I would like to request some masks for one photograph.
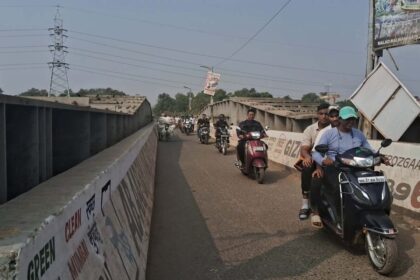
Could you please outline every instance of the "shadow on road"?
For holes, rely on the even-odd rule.
[[[215,268],[223,266],[204,219],[200,212],[188,185],[178,164],[182,143],[175,134],[169,142],[159,142],[157,174],[155,185],[155,201],[152,220],[150,245],[146,278],[151,280],[156,279],[215,279]]]

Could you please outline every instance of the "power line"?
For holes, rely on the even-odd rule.
[[[102,61],[106,61],[123,65],[126,65],[134,67],[142,68],[155,71],[164,72],[173,74],[178,75],[202,79],[202,76],[197,76],[179,72],[171,71],[155,68],[145,66],[136,64],[119,61],[105,58],[96,56],[88,55],[72,51],[72,54],[74,55],[82,56]],[[303,85],[319,86],[324,86],[324,83],[316,82],[301,81],[296,80],[290,81],[277,79],[273,79],[262,77],[257,78],[252,76],[254,74],[248,75],[243,75],[224,73],[225,76],[241,77],[249,79],[272,81],[273,82],[294,84]],[[100,52],[95,52],[99,54],[130,60],[138,60],[133,58],[121,56],[111,55],[106,53]],[[165,64],[165,66],[170,66],[176,68],[185,69],[197,72],[202,72],[201,70],[185,67],[176,66],[172,65]],[[92,53],[96,53],[92,51],[81,49],[77,50],[86,51]],[[235,82],[229,82],[231,83],[240,84]],[[148,62],[150,63],[157,64],[154,62]],[[72,48],[73,51],[76,48]],[[346,88],[343,85],[342,88]],[[142,59],[138,61],[143,61]]]
[[[241,40],[247,40],[248,38],[244,36],[239,36],[231,34],[225,34],[194,28],[164,23],[136,18],[132,18],[125,16],[116,15],[111,13],[107,13],[101,12],[85,9],[76,8],[67,6],[64,6],[65,9],[72,10],[78,12],[97,15],[101,16],[106,17],[107,20],[112,19],[118,19],[126,21],[133,21],[138,22],[164,27],[203,34],[222,37],[231,39],[233,38]],[[318,46],[314,46],[294,44],[284,44],[284,42],[276,41],[271,41],[254,39],[254,41],[266,44],[275,44],[277,45],[295,48],[297,47],[299,48],[312,49],[310,50],[317,49],[327,51],[340,52],[349,54],[358,55],[363,52],[358,52],[351,50],[345,50],[341,48],[340,49],[326,48]]]
[[[45,28],[18,28],[14,29],[0,29],[0,32],[19,32],[23,31],[21,32],[32,31],[46,31],[49,29]]]
[[[274,64],[260,62],[245,60],[231,58],[230,61],[238,62],[239,63],[256,65],[269,67],[276,68],[286,69],[300,71],[309,71],[314,72],[325,73],[335,75],[344,75],[358,77],[362,77],[362,74],[356,74],[331,71],[321,69],[313,68],[309,68],[290,66],[286,65]],[[131,44],[145,46],[152,48],[163,49],[170,51],[193,55],[198,56],[208,57],[221,59],[225,59],[225,57],[218,56],[185,51],[171,48],[162,47],[125,40],[122,40],[105,36],[100,36],[88,33],[82,32],[77,32],[83,35],[102,38],[102,39],[109,38],[114,41]],[[71,36],[70,38],[95,44],[132,52],[136,52],[156,57],[168,59],[184,63],[192,64],[197,65],[202,65],[189,61],[177,59],[151,54],[146,52],[130,50],[125,48],[117,47],[104,43],[99,43],[94,41],[83,39],[77,37]],[[72,33],[76,33],[73,30]]]
[[[244,48],[256,37],[276,18],[289,4],[292,0],[288,0],[269,20],[253,35],[243,44],[229,56],[221,61],[215,66],[218,66],[222,64],[230,59],[238,53]]]
[[[99,72],[101,71],[88,70],[81,68],[72,66],[72,70],[77,71],[85,72],[99,75],[117,78],[120,79],[133,81],[137,81],[139,82],[152,84],[164,86],[174,88],[180,89],[181,88],[180,86],[176,86],[168,85],[163,83],[155,82],[140,80],[141,79],[128,78],[124,76],[120,76],[112,74],[105,73]]]

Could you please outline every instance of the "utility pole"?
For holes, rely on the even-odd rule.
[[[378,61],[380,56],[382,56],[382,51],[378,52],[374,52],[374,30],[375,22],[374,15],[375,11],[374,0],[369,0],[369,10],[368,33],[368,42],[367,59],[365,76],[366,78],[375,67]],[[364,133],[368,139],[372,139],[372,136],[376,135],[376,130],[372,126],[369,120],[361,115],[359,122],[359,127]]]
[[[192,96],[192,91],[190,87],[184,86],[184,88],[189,90],[188,94],[187,92],[188,96],[188,99],[189,113],[191,113],[192,107],[191,108]]]
[[[50,89],[49,90],[48,96],[51,96],[53,94],[57,96],[67,91],[67,95],[69,98],[70,92],[67,71],[69,69],[68,65],[65,61],[65,56],[67,52],[68,54],[67,48],[64,44],[64,38],[69,37],[64,34],[68,31],[63,28],[63,21],[61,18],[60,12],[59,10],[60,6],[57,6],[57,10],[56,14],[54,18],[54,27],[47,29],[51,32],[50,35],[53,39],[53,44],[49,46],[50,50],[53,54],[53,61],[48,63],[51,69]]]

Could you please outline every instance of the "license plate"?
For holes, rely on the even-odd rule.
[[[260,146],[261,147],[256,147],[254,148],[256,152],[257,151],[264,151],[264,147]]]
[[[359,177],[358,179],[358,183],[362,184],[365,183],[371,183],[386,182],[386,180],[385,176],[374,176],[370,177]]]

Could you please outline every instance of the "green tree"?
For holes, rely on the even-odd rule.
[[[163,94],[159,94],[157,103],[154,108],[153,110],[156,115],[159,115],[164,112],[175,112],[176,104],[176,103],[175,99],[170,96],[170,95],[166,93],[161,93]]]
[[[19,94],[19,96],[48,96],[48,91],[44,89],[40,90],[35,88],[31,88],[26,91]]]
[[[254,97],[267,98],[271,98],[273,97],[270,93],[266,92],[258,92],[254,89],[256,88],[246,89],[248,88],[243,88],[243,89],[235,91],[232,95],[231,93],[230,96],[235,97]]]
[[[217,89],[215,92],[215,95],[213,97],[213,101],[216,102],[221,101],[227,98],[228,98],[228,96],[225,90],[221,89]]]
[[[205,92],[201,91],[194,96],[192,100],[192,112],[196,114],[200,112],[204,107],[210,103],[210,96],[203,93]]]
[[[339,104],[340,108],[347,106],[353,106],[351,107],[356,108],[353,103],[349,100],[345,100],[341,101],[338,101],[337,104],[338,106]]]
[[[189,103],[188,96],[182,93],[177,93],[175,96],[175,112],[180,113],[188,112],[188,107]]]
[[[301,99],[302,102],[309,103],[320,103],[321,101],[320,97],[315,93],[308,93],[304,95],[303,95]]]

